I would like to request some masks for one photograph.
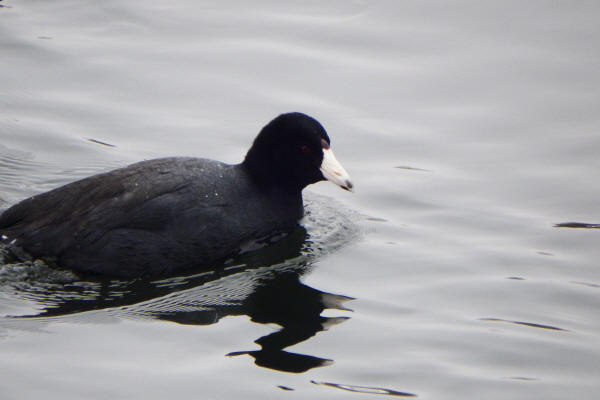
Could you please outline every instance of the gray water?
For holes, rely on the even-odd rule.
[[[6,258],[0,268],[0,388],[3,399],[278,398],[348,399],[414,395],[424,399],[595,399],[600,389],[600,232],[595,225],[554,226],[568,222],[600,223],[600,51],[600,6],[594,2],[490,2],[394,1],[266,2],[130,1],[4,0],[0,12],[0,208],[79,178],[143,159],[173,155],[207,157],[233,163],[240,161],[259,129],[279,113],[298,110],[318,118],[329,132],[334,150],[357,186],[353,195],[325,182],[310,186],[306,193],[308,215],[301,230],[281,245],[235,261],[223,271],[150,282],[85,281],[37,263],[19,264]],[[313,302],[324,300],[330,308],[322,312]]]

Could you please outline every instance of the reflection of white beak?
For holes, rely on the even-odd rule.
[[[324,155],[320,170],[324,178],[334,183],[344,189],[352,192],[353,185],[351,182],[348,174],[342,166],[336,159],[331,149],[329,148],[323,148],[323,153]]]

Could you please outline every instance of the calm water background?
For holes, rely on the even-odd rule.
[[[239,162],[259,129],[278,113],[297,110],[316,116],[329,131],[335,152],[357,185],[353,195],[324,182],[311,187],[307,196],[311,214],[305,223],[310,238],[293,258],[278,259],[261,269],[234,269],[219,280],[200,277],[150,284],[139,291],[125,283],[72,282],[26,265],[0,265],[0,391],[2,399],[158,398],[371,398],[382,392],[353,385],[413,394],[425,399],[594,399],[600,389],[600,229],[555,228],[561,221],[600,223],[600,27],[598,2],[492,2],[394,1],[267,2],[129,1],[5,0],[0,11],[0,207],[75,179],[143,159],[172,155],[187,155]],[[279,331],[277,324],[256,322],[229,307],[257,290],[261,277],[285,276],[276,271],[290,271],[315,290],[356,298],[343,304],[352,310],[325,310],[325,317],[342,317],[336,325],[284,350],[335,362],[297,374],[256,366],[249,355],[226,357],[231,352],[257,350],[256,339]],[[183,322],[174,318],[190,315],[208,309],[209,320]],[[54,317],[14,318],[59,309]]]

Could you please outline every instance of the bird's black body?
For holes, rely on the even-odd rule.
[[[322,142],[330,139],[317,121],[303,114],[295,113],[279,116],[262,130],[242,164],[230,165],[212,160],[193,158],[167,158],[144,161],[119,169],[80,180],[22,201],[0,215],[0,233],[5,242],[21,248],[33,256],[54,260],[62,267],[80,271],[122,277],[157,276],[194,268],[223,259],[239,252],[246,242],[273,234],[292,230],[303,215],[302,190],[306,185],[324,179],[319,169],[323,159]]]

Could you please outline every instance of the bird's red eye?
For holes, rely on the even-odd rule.
[[[308,154],[312,152],[312,150],[309,146],[305,145],[302,145],[300,148],[300,149],[304,154]]]

